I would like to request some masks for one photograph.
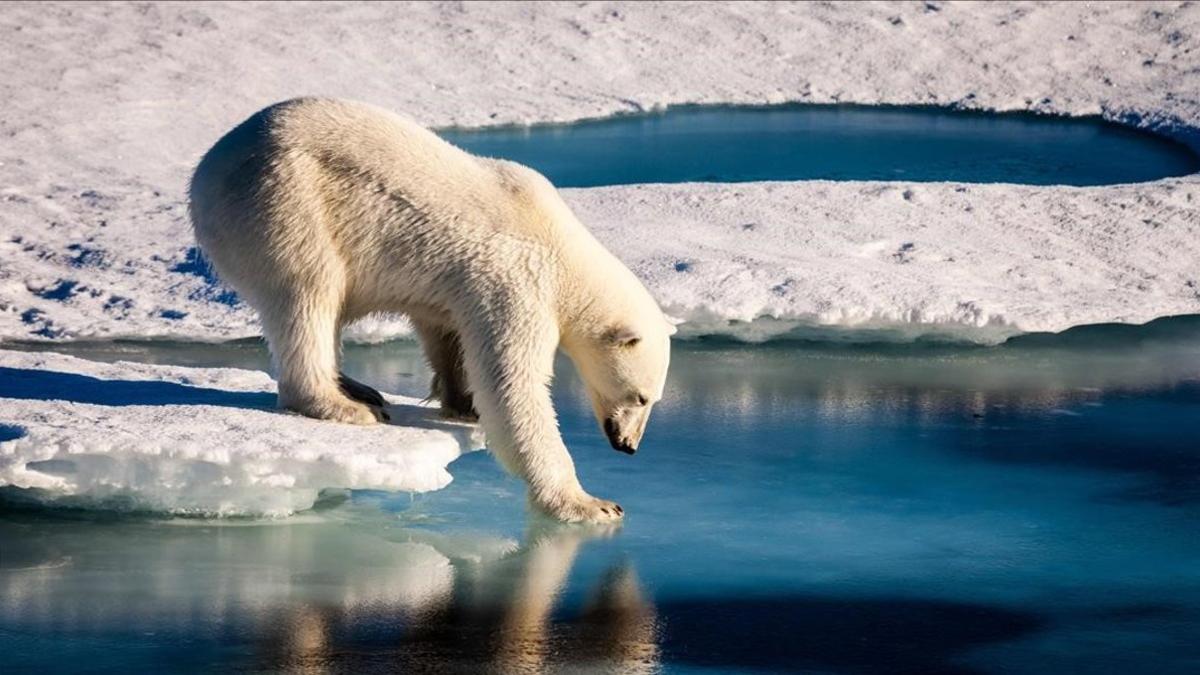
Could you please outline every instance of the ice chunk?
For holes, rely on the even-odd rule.
[[[0,487],[24,489],[21,496],[49,502],[211,515],[285,515],[310,507],[324,488],[354,488],[420,492],[439,489],[451,482],[446,466],[462,453],[483,445],[476,427],[440,420],[432,409],[413,399],[388,395],[391,424],[362,427],[313,420],[275,410],[274,382],[263,372],[221,368],[193,368],[127,363],[104,364],[63,355],[0,350]]]

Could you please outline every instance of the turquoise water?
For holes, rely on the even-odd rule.
[[[473,153],[515,160],[540,170],[558,187],[586,187],[635,183],[724,182],[809,179],[986,182],[1085,186],[1139,182],[1200,172],[1200,159],[1180,143],[1095,118],[1067,118],[1021,114],[988,114],[915,107],[785,105],[766,107],[683,106],[660,113],[632,115],[571,124],[440,131],[442,136]]]
[[[570,368],[563,365],[555,391],[565,436],[586,487],[625,506],[628,520],[618,530],[557,526],[526,515],[521,486],[481,452],[452,464],[455,482],[444,491],[417,496],[360,492],[284,522],[174,521],[100,514],[0,510],[0,648],[8,672],[173,670],[220,672],[551,671],[682,672],[1130,672],[1191,673],[1200,670],[1200,445],[1200,323],[1180,318],[1145,329],[1090,329],[1059,337],[1028,337],[997,348],[678,343],[665,399],[657,408],[642,449],[634,458],[612,451],[596,428]],[[266,354],[259,344],[212,346],[111,344],[74,346],[81,357],[261,368]],[[347,350],[349,374],[397,392],[424,394],[428,375],[415,346],[401,343]]]

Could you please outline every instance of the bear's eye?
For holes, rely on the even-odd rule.
[[[617,326],[605,332],[603,336],[608,343],[619,347],[632,347],[640,342],[641,336],[634,330],[626,326]]]
[[[648,398],[644,395],[638,394],[636,398],[638,406],[645,406],[648,402]]]

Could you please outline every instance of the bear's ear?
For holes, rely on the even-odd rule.
[[[678,318],[667,315],[663,315],[666,322],[668,330],[666,335],[673,336],[678,332],[677,326],[685,322],[683,319]]]
[[[641,336],[631,328],[623,325],[619,325],[608,330],[604,335],[604,339],[611,344],[618,346],[625,347],[634,346],[641,340]]]

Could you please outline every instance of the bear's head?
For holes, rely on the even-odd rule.
[[[587,388],[597,420],[614,449],[630,454],[636,452],[654,404],[662,398],[670,357],[670,338],[676,328],[656,312],[644,321],[616,323],[592,336],[573,359]]]

